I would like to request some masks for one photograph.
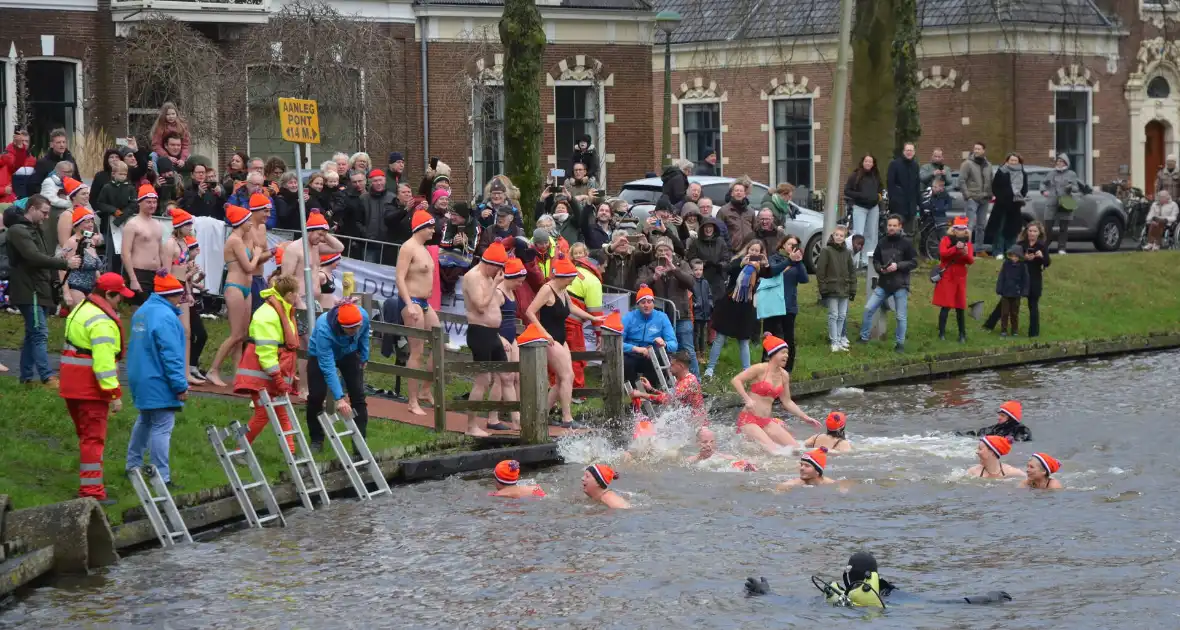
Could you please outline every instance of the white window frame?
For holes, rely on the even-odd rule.
[[[816,154],[815,133],[815,121],[816,117],[815,102],[815,95],[811,93],[788,96],[772,96],[767,99],[768,107],[768,139],[769,149],[768,180],[770,190],[773,191],[779,183],[777,179],[777,159],[774,114],[774,105],[776,101],[793,100],[808,100],[810,104],[810,143],[812,156],[810,174],[811,182],[788,182],[797,187],[805,187],[810,191],[815,191],[814,184],[816,176],[815,159]]]
[[[85,134],[85,112],[84,85],[85,79],[83,61],[74,58],[61,56],[31,56],[24,58],[25,62],[48,61],[71,63],[75,65],[75,112],[74,133],[79,134]],[[15,97],[15,74],[13,78],[14,84],[13,96]],[[73,143],[73,138],[69,138],[70,142]],[[15,73],[15,63],[12,69]]]
[[[344,70],[357,70],[359,79],[361,100],[361,134],[360,151],[367,151],[367,102],[365,69],[353,66],[341,65]],[[271,62],[246,64],[246,99],[245,103],[246,151],[247,155],[255,158],[250,146],[250,127],[249,94],[250,85],[249,74],[250,69],[256,67],[265,67],[273,65],[296,65],[278,61],[269,61]],[[312,154],[313,148],[320,145],[304,143],[300,152],[307,158],[308,170],[315,171],[315,159]],[[330,157],[337,149],[330,148],[325,150]],[[300,164],[295,164],[291,170],[301,169]],[[281,43],[279,43],[279,54],[281,54]],[[272,43],[272,54],[275,52]]]
[[[0,113],[5,118],[0,123],[0,139],[7,143],[15,130],[16,106],[16,72],[17,66],[15,58],[3,58],[4,74],[4,85],[0,86],[5,96],[5,106],[4,111]]]
[[[686,159],[686,140],[687,136],[685,123],[684,110],[685,106],[704,105],[718,105],[718,139],[723,151],[725,146],[724,139],[726,127],[724,121],[724,101],[721,97],[710,98],[679,100],[677,104],[678,108],[679,134],[679,159]],[[724,169],[722,155],[719,151],[716,167],[718,176],[722,176]],[[719,147],[713,146],[713,150],[717,151]]]
[[[587,81],[557,80],[552,83],[552,105],[554,140],[554,152],[559,164],[562,157],[557,150],[557,141],[556,90],[560,87],[592,87],[597,89],[596,135],[595,144],[596,156],[599,161],[596,181],[599,189],[606,189],[607,185],[606,139],[605,84],[601,81]]]
[[[1083,152],[1085,163],[1085,172],[1084,183],[1094,184],[1093,155],[1094,148],[1093,141],[1093,122],[1094,118],[1093,101],[1093,86],[1062,86],[1054,85],[1052,89],[1054,101],[1054,108],[1052,121],[1053,133],[1053,151],[1054,157],[1060,152],[1060,148],[1056,146],[1057,142],[1057,92],[1086,92],[1085,146]]]
[[[477,177],[476,166],[477,162],[475,158],[476,148],[480,143],[479,139],[481,128],[479,121],[483,119],[478,115],[482,110],[477,110],[476,99],[476,94],[482,91],[486,94],[494,93],[503,102],[506,98],[503,82],[498,81],[484,81],[471,87],[471,120],[470,124],[471,142],[472,191],[475,197],[480,196],[490,177],[482,178],[485,181],[479,181],[481,177]],[[499,161],[503,164],[505,150],[503,120],[500,131],[500,152]],[[506,103],[500,109],[505,109]],[[483,162],[487,162],[486,157]]]

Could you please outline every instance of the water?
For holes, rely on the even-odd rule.
[[[454,478],[395,489],[393,500],[334,502],[328,511],[296,515],[285,530],[247,531],[188,547],[138,554],[97,575],[37,589],[0,617],[0,627],[287,628],[688,628],[782,627],[867,621],[880,628],[1180,628],[1177,588],[1176,420],[1180,397],[1179,352],[988,373],[924,384],[844,391],[802,403],[813,416],[835,407],[847,411],[855,453],[829,457],[828,476],[857,481],[845,494],[830,486],[776,494],[770,489],[795,471],[796,457],[756,457],[767,473],[684,467],[667,451],[689,434],[675,419],[660,422],[670,438],[622,469],[616,485],[636,507],[615,513],[587,502],[580,491],[581,466],[573,464],[530,474],[550,494],[547,499],[516,502],[490,499],[488,480]],[[1017,445],[1005,461],[1022,469],[1034,447],[1062,459],[1064,492],[1020,491],[1014,483],[964,478],[962,471],[974,463],[974,441],[947,432],[991,423],[999,402],[1020,398],[1036,442]],[[828,607],[808,580],[811,574],[837,576],[852,550],[873,550],[886,577],[908,591],[942,598],[1005,589],[1016,601],[996,608],[909,602],[882,613]],[[605,439],[581,438],[562,447],[568,458],[620,458]],[[767,576],[776,595],[751,599],[740,593],[745,576]],[[716,417],[719,450],[736,453],[731,417]]]

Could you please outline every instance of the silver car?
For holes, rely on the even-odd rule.
[[[813,274],[823,242],[823,214],[803,207],[794,202],[790,203],[794,215],[785,222],[784,228],[787,233],[797,235],[806,246],[805,264],[808,271]],[[644,222],[662,193],[663,182],[659,177],[631,181],[623,186],[618,197],[627,201],[631,206],[631,214],[640,224]],[[702,186],[702,195],[714,201],[716,209],[725,204],[726,196],[736,179],[729,177],[705,176],[688,176],[689,183],[696,183]],[[751,208],[759,208],[770,191],[767,185],[754,181],[748,196]]]
[[[1128,216],[1120,200],[1115,196],[1097,189],[1081,196],[1069,226],[1069,241],[1092,241],[1099,251],[1114,251],[1120,248],[1128,222]],[[1038,220],[1047,225],[1052,218],[1047,200],[1040,192],[1040,186],[1052,169],[1045,167],[1025,165],[1024,169],[1028,178],[1028,191],[1033,203],[1024,205],[1023,213],[1025,222]],[[965,206],[962,195],[957,186],[958,171],[951,173],[952,184],[949,188],[952,199],[951,215],[965,215]]]

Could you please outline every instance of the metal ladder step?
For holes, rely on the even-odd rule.
[[[356,424],[354,416],[342,418],[337,414],[321,413],[318,419],[323,427],[325,436],[331,444],[334,452],[342,465],[359,498],[363,500],[369,500],[381,494],[391,494],[387,481],[368,446],[365,438]],[[366,469],[372,482],[377,488],[373,493],[368,491],[367,484],[361,473],[362,466]],[[342,439],[346,437],[351,437],[353,449],[361,458],[354,461],[352,454],[346,447]],[[337,423],[341,423],[345,426],[342,431],[337,430]]]
[[[235,421],[223,430],[211,425],[207,427],[207,434],[238,501],[249,526],[261,528],[265,523],[277,521],[280,526],[285,526],[285,519],[249,442],[246,430],[239,422]],[[258,488],[268,511],[267,516],[260,516],[248,491]],[[238,470],[239,462],[233,458],[240,456],[249,470],[252,482],[244,484]],[[225,447],[226,440],[232,440],[238,448],[227,451]]]
[[[193,540],[172,498],[167,486],[160,476],[158,470],[151,466],[143,468],[138,467],[128,470],[128,477],[138,498],[157,537],[163,547],[170,547],[176,544],[177,538],[188,542]],[[145,483],[144,474],[147,474],[148,479]],[[159,506],[163,507],[162,513]]]
[[[259,487],[263,486],[265,482],[259,481],[255,481],[257,482],[253,482],[240,486],[244,490],[248,490]]]
[[[259,400],[264,406],[270,424],[279,442],[280,450],[287,464],[298,495],[305,508],[309,510],[315,509],[311,496],[313,493],[318,495],[320,506],[325,507],[330,504],[330,499],[305,437],[295,409],[289,396],[285,395],[272,400],[267,391],[260,391]],[[284,409],[291,425],[291,430],[283,430],[279,424],[277,410],[280,406]],[[294,453],[287,445],[287,437],[294,437]],[[299,466],[304,464],[309,464],[304,473]]]

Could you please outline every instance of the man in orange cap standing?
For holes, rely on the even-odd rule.
[[[322,450],[324,435],[322,426],[318,420],[327,394],[331,393],[334,400],[336,413],[346,416],[355,412],[355,421],[361,436],[367,436],[367,405],[364,384],[364,369],[370,356],[370,326],[368,314],[349,299],[319,316],[308,344],[308,387],[307,416],[311,447],[316,451]],[[343,386],[337,373],[343,376]]]
[[[502,314],[500,307],[505,299],[504,294],[497,290],[504,279],[504,273],[508,260],[507,252],[499,241],[495,241],[484,250],[479,263],[463,276],[462,289],[468,324],[466,340],[474,361],[489,362],[504,362],[508,359],[500,334]],[[481,401],[494,373],[486,372],[475,377],[469,399],[473,401]],[[480,428],[474,411],[469,411],[467,435],[484,437],[489,435],[484,429]],[[500,381],[500,393],[512,387],[511,373],[499,372],[494,375]],[[493,430],[510,430],[511,426],[498,422],[487,426]]]
[[[1010,400],[1001,404],[997,413],[997,423],[988,427],[984,427],[976,431],[969,431],[961,432],[960,435],[981,437],[991,435],[1009,438],[1013,441],[1027,442],[1032,440],[1031,430],[1022,421],[1023,410],[1021,402],[1016,400]]]
[[[320,267],[320,260],[323,255],[343,252],[345,245],[329,232],[329,223],[320,211],[314,210],[308,214],[307,222],[308,248],[310,256],[312,279],[317,278]],[[282,275],[294,276],[299,281],[299,300],[296,306],[297,311],[308,309],[306,296],[308,292],[304,279],[303,266],[304,268],[302,237],[282,245],[281,263]],[[318,302],[320,291],[319,285],[315,285],[311,288],[312,302]],[[301,330],[301,336],[307,332]]]
[[[131,299],[130,303],[136,306],[143,305],[152,292],[157,271],[164,266],[162,255],[162,227],[154,218],[158,205],[158,196],[154,188],[149,184],[144,184],[138,189],[137,200],[138,213],[124,224],[122,230],[121,256],[129,288],[137,293],[136,297]]]
[[[608,507],[618,509],[627,509],[631,507],[628,501],[609,489],[609,485],[620,477],[612,468],[604,464],[591,464],[585,468],[582,480],[582,487],[585,494],[596,502],[600,502]]]
[[[428,212],[419,210],[414,213],[411,224],[411,238],[404,243],[399,251],[396,266],[396,285],[401,307],[401,314],[404,325],[427,330],[439,326],[439,317],[427,301],[432,296],[435,261],[424,245],[433,237],[435,220]],[[419,403],[420,391],[424,391],[423,401],[433,402],[429,387],[423,388],[421,381],[410,379],[408,385],[408,403],[411,414],[426,416]],[[424,341],[419,339],[409,339],[410,355],[407,361],[407,367],[419,370],[424,348]],[[431,369],[429,360],[426,369]]]
[[[65,400],[79,439],[80,459],[80,497],[90,497],[108,505],[116,502],[107,495],[103,481],[103,455],[107,433],[107,423],[110,411],[118,412],[122,409],[117,363],[123,357],[124,345],[118,309],[121,300],[135,296],[118,274],[106,273],[99,277],[92,292],[74,308],[67,319],[65,327],[65,349],[61,358],[60,396]]]

